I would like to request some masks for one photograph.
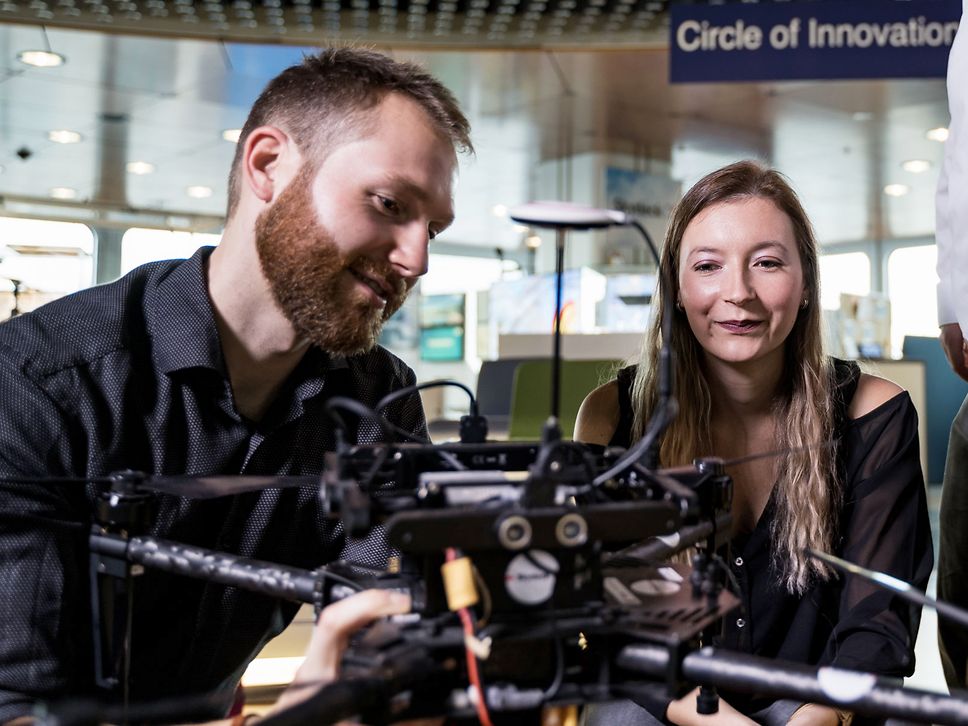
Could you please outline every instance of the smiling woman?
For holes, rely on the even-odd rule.
[[[894,608],[890,597],[854,581],[837,581],[824,566],[806,556],[807,547],[832,553],[923,587],[932,567],[932,555],[918,445],[917,418],[909,396],[892,382],[860,373],[855,363],[832,359],[823,354],[816,240],[810,223],[793,189],[781,174],[753,162],[739,162],[707,175],[688,191],[673,212],[661,259],[660,278],[668,288],[661,297],[639,361],[587,396],[578,415],[574,438],[590,443],[627,447],[641,436],[658,400],[657,359],[662,341],[662,309],[670,300],[675,306],[670,343],[674,353],[679,414],[663,435],[658,456],[662,466],[689,465],[696,457],[744,458],[744,463],[726,467],[733,481],[731,567],[745,610],[742,618],[724,624],[723,644],[729,648],[809,665],[830,665],[894,676],[911,674],[919,613]],[[736,723],[839,724],[848,717],[822,706],[758,699],[725,692],[723,711]],[[677,724],[703,723],[692,695],[676,701],[591,707],[587,723],[655,723],[663,717]]]
[[[679,266],[679,306],[707,354],[707,366],[721,359],[733,365],[744,363],[765,364],[764,358],[771,357],[773,369],[782,369],[783,345],[793,328],[801,308],[806,306],[803,271],[791,220],[770,200],[755,197],[715,204],[694,218],[683,235]]]

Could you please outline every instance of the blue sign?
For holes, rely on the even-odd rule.
[[[442,362],[449,361],[462,361],[464,352],[464,328],[460,326],[446,326],[442,327],[427,328],[420,331],[420,359],[426,361]]]
[[[944,78],[947,59],[962,11],[962,0],[819,0],[811,2],[757,4],[703,5],[675,5],[671,6],[670,82],[748,81],[817,79],[908,78]]]

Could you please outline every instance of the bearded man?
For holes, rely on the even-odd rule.
[[[12,483],[10,477],[100,476],[127,468],[151,475],[314,475],[322,472],[324,452],[334,448],[334,430],[323,408],[331,396],[349,396],[370,407],[389,392],[414,383],[414,372],[375,343],[381,327],[427,268],[428,241],[450,224],[457,151],[470,151],[469,127],[450,92],[423,70],[373,52],[342,48],[310,57],[272,80],[254,105],[239,141],[230,176],[228,216],[221,243],[186,260],[149,264],[108,285],[83,291],[0,325],[0,479],[0,589],[0,723],[27,715],[38,701],[96,694],[87,547],[95,493],[93,488]],[[150,570],[136,579],[129,688],[132,702],[215,690],[229,700],[244,668],[264,643],[287,625],[297,609],[260,595]],[[163,498],[147,534],[302,568],[312,568],[341,557],[385,567],[386,546],[379,536],[352,542],[320,510],[317,490],[308,488],[265,490],[216,499]],[[391,405],[386,414],[398,426],[420,435],[426,428],[419,397],[414,394]],[[364,444],[381,436],[372,422],[360,421],[348,438]]]

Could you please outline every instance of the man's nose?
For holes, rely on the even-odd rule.
[[[390,252],[389,259],[395,270],[402,278],[414,280],[427,272],[429,253],[428,248],[430,237],[427,226],[416,222],[399,228],[396,232],[393,246]]]

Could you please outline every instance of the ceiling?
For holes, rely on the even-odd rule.
[[[792,178],[825,243],[930,235],[933,230],[933,192],[943,145],[925,138],[926,130],[948,123],[944,81],[920,80],[669,85],[664,3],[639,0],[429,0],[431,28],[449,2],[457,8],[452,30],[435,36],[401,30],[418,0],[400,4],[397,33],[378,25],[392,0],[343,0],[343,40],[352,39],[352,8],[372,7],[363,39],[427,66],[455,92],[472,122],[477,156],[463,160],[457,200],[458,221],[441,239],[445,243],[516,249],[524,235],[491,209],[530,200],[541,169],[577,155],[597,154],[690,183],[708,170],[738,158],[757,157],[775,165]],[[0,0],[0,214],[58,216],[118,225],[133,223],[212,230],[219,227],[234,144],[221,139],[222,130],[240,127],[251,104],[269,78],[301,57],[303,41],[318,41],[327,28],[321,21],[310,31],[293,20],[304,6],[324,15],[328,2],[209,2],[186,0]],[[503,40],[453,31],[473,8],[488,7],[487,21],[504,4],[516,8]],[[44,69],[28,67],[17,60],[19,51],[49,47],[67,58],[65,65]],[[215,28],[220,13],[230,20],[247,6],[255,7],[256,27]],[[521,36],[529,5],[545,4],[539,15],[534,38]],[[588,6],[626,20],[579,23]],[[80,142],[60,145],[48,139],[49,130],[78,131]],[[922,158],[932,165],[925,174],[906,173],[900,163]],[[155,171],[141,176],[125,171],[128,161],[150,162]],[[911,190],[903,197],[887,197],[882,190],[887,183],[904,183]],[[59,202],[49,197],[54,186],[76,190],[76,200]],[[192,198],[185,189],[201,185],[213,189],[210,198]],[[550,24],[563,5],[571,4],[567,23]],[[173,21],[192,6],[196,22]],[[559,196],[568,196],[569,184],[559,184]],[[282,27],[265,20],[282,16]],[[98,13],[112,20],[90,21]]]

